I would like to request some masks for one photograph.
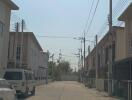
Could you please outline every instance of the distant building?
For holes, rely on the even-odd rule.
[[[10,32],[9,48],[8,61],[8,68],[21,68],[28,69],[33,71],[35,75],[35,78],[38,80],[45,79],[46,75],[47,75],[48,63],[48,53],[44,52],[43,51],[43,50],[40,45],[35,36],[32,32],[24,32],[23,35],[23,44],[21,40],[22,40],[22,34],[21,32],[15,33],[17,32]]]
[[[10,20],[11,10],[18,10],[19,8],[10,0],[0,0],[0,76],[1,78],[4,72],[4,70],[7,66],[8,52],[8,46],[9,38],[9,34]]]

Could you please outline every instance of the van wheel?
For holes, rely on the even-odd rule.
[[[35,95],[35,88],[34,86],[32,92],[31,90],[31,95]]]

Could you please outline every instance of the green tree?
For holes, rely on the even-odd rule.
[[[51,76],[52,77],[54,70],[53,70],[56,65],[56,63],[51,61],[48,63],[48,70],[49,76]]]
[[[70,63],[67,61],[61,61],[58,65],[54,62],[50,61],[52,62],[49,62],[49,77],[50,75],[52,79],[55,80],[61,80],[61,75],[63,74],[67,74],[72,72],[72,69],[70,67]]]
[[[58,67],[61,73],[64,74],[71,73],[72,71],[71,66],[70,68],[70,63],[67,61],[61,61],[58,65]]]

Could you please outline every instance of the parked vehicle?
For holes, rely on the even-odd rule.
[[[16,92],[14,88],[7,82],[8,81],[4,79],[0,79],[0,100],[16,100]]]
[[[4,76],[5,79],[8,80],[9,83],[13,85],[14,85],[14,87],[16,91],[16,92],[18,95],[22,95],[27,96],[30,91],[32,95],[35,95],[35,87],[36,83],[35,82],[33,73],[31,71],[22,69],[7,69]]]

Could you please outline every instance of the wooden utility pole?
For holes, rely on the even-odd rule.
[[[83,59],[82,48],[82,39],[81,41],[81,66],[83,69]]]
[[[110,0],[110,7],[109,11],[110,9],[109,13],[110,11],[109,18],[109,32],[112,32],[112,0]]]
[[[84,61],[84,65],[83,68],[84,70],[86,66],[85,62],[85,60],[86,54],[85,56],[86,52],[86,49],[85,51],[86,45],[86,38],[84,36],[83,40],[84,44],[84,56],[83,54],[84,58],[83,57]]]
[[[52,70],[51,68],[52,74],[52,80],[54,77],[54,73],[53,75],[54,69],[54,55],[53,53],[51,57],[52,59]]]
[[[88,47],[88,54],[90,54],[90,44]]]
[[[97,34],[95,38],[96,40],[96,89],[98,89],[98,38]]]
[[[112,95],[112,83],[113,85],[112,78],[112,73],[113,59],[113,50],[112,49],[113,45],[113,41],[112,28],[112,0],[110,0],[109,3],[109,14],[110,12],[109,16],[109,20],[108,18],[109,22],[109,31],[110,35],[111,39],[110,37],[111,41],[110,39],[111,43],[111,55],[109,60],[108,69],[108,91],[109,95]]]
[[[23,37],[24,27],[25,23],[23,19],[22,21],[21,26],[21,32],[22,30],[21,35],[21,44],[20,48],[21,46],[20,55],[20,68],[24,67],[23,66],[22,64],[23,62]]]
[[[17,21],[15,28],[16,33],[15,33],[14,37],[16,38],[14,38],[15,42],[14,53],[14,67],[16,68],[17,67],[17,63],[16,54],[18,43],[17,44],[18,40],[18,36],[19,28],[19,23]]]

